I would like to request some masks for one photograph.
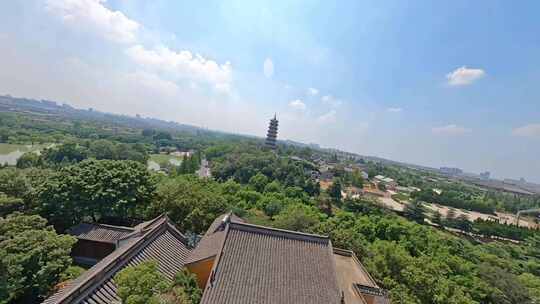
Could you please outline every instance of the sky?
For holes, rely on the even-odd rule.
[[[0,94],[60,101],[82,108],[92,107],[101,111],[165,119],[228,132],[264,136],[270,118],[276,113],[280,123],[278,137],[432,167],[453,166],[472,172],[490,171],[497,178],[521,178],[540,183],[540,2],[536,1],[314,1],[271,1],[80,0],[16,0],[0,2]]]

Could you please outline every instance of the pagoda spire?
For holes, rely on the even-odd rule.
[[[270,121],[269,125],[266,139],[265,144],[268,148],[273,149],[277,148],[276,147],[277,136],[278,128],[278,122],[276,112],[274,116]]]

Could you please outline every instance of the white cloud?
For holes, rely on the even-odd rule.
[[[512,130],[512,134],[515,136],[528,137],[539,137],[540,139],[540,123],[536,123],[534,124],[530,124],[520,127],[516,128]]]
[[[180,78],[193,80],[212,84],[219,91],[229,91],[232,80],[232,68],[230,63],[226,62],[221,65],[212,60],[208,60],[198,54],[193,54],[189,51],[185,50],[178,52],[173,51],[163,46],[159,46],[151,50],[145,49],[142,45],[137,45],[125,50],[130,58],[139,64],[157,70],[172,73],[172,75]]]
[[[126,76],[126,80],[131,82],[136,83],[143,85],[148,88],[158,92],[167,96],[173,96],[178,93],[179,89],[178,85],[176,83],[162,79],[159,76],[149,73],[139,71],[134,73],[128,74]]]
[[[450,73],[449,72],[446,76],[449,85],[454,86],[458,86],[469,85],[481,78],[485,76],[485,71],[481,69],[468,68],[465,66],[458,68]]]
[[[326,95],[322,97],[321,100],[324,104],[329,105],[333,107],[337,107],[341,105],[342,103],[342,101],[338,99],[331,95]]]
[[[309,95],[315,96],[316,95],[319,93],[318,89],[314,88],[308,88],[307,93]]]
[[[331,123],[336,121],[336,111],[334,110],[332,110],[322,115],[317,118],[317,121],[321,123]]]
[[[291,101],[289,104],[290,107],[294,109],[302,111],[306,109],[306,105],[305,104],[302,100],[298,99]]]
[[[391,108],[387,108],[388,113],[389,112],[398,113],[403,111],[403,109],[398,107],[389,107]]]
[[[64,23],[84,31],[88,31],[103,37],[111,41],[119,43],[131,43],[136,41],[136,34],[141,25],[130,19],[121,12],[117,11],[113,11],[103,5],[106,0],[46,0],[46,9],[53,14],[58,16],[62,19]]]
[[[274,72],[274,66],[273,62],[270,58],[266,58],[263,65],[263,71],[264,75],[268,78],[270,78],[273,76]]]
[[[450,124],[445,126],[437,127],[432,128],[432,133],[440,135],[449,135],[454,136],[466,134],[471,132],[471,129],[466,128],[461,126],[458,126],[454,124]]]

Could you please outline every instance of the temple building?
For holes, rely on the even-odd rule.
[[[265,144],[268,148],[272,149],[276,149],[276,144],[278,128],[278,121],[276,118],[276,114],[272,120],[271,118],[269,125],[266,139]]]
[[[387,292],[379,287],[352,251],[334,248],[328,237],[249,224],[230,212],[217,218],[194,248],[189,246],[185,236],[179,232],[165,214],[135,227],[125,235],[113,226],[99,226],[101,233],[111,227],[111,234],[102,234],[107,242],[115,238],[115,249],[82,275],[68,284],[42,303],[49,304],[74,303],[94,304],[121,303],[113,277],[125,267],[135,265],[147,260],[154,260],[158,262],[160,272],[170,281],[181,268],[186,268],[197,276],[199,286],[203,291],[201,304],[239,303],[282,304],[288,303],[339,304],[381,304],[390,303]],[[92,239],[97,239],[97,233],[93,233]],[[85,247],[92,243],[85,242]]]

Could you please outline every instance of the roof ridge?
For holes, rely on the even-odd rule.
[[[62,303],[67,300],[75,294],[75,297],[79,296],[85,292],[86,292],[89,286],[86,286],[83,292],[75,293],[78,289],[77,286],[83,286],[98,278],[101,282],[108,277],[104,275],[99,276],[102,271],[108,272],[120,263],[126,261],[126,256],[145,242],[153,238],[156,235],[151,235],[160,229],[157,229],[163,225],[161,224],[168,223],[168,217],[165,217],[165,221],[162,222],[143,233],[140,238],[126,246],[120,247],[94,266],[89,269],[85,273],[89,272],[92,268],[97,267],[94,271],[88,274],[88,277],[83,278],[80,282],[75,281],[67,287],[66,285],[67,290],[56,300],[52,303]],[[155,219],[163,217],[161,216]],[[108,260],[107,257],[111,257]]]
[[[122,237],[118,238],[117,243],[128,239],[134,236],[139,234],[143,234],[148,230],[152,228],[153,228],[154,224],[160,220],[165,220],[166,222],[170,222],[170,220],[166,214],[162,212],[162,214],[155,218],[149,221],[141,223],[133,228],[131,233],[129,233],[126,235]],[[185,236],[182,235],[184,238],[185,240]]]
[[[337,287],[340,292],[340,302],[344,304],[344,296],[343,292],[340,288],[339,286],[339,282],[336,264],[335,259],[333,255],[334,253],[334,249],[331,240],[329,240],[328,245],[328,253],[329,257],[331,260],[331,266],[333,275],[332,276]]]
[[[107,228],[118,229],[119,229],[127,230],[132,231],[136,229],[134,227],[120,226],[107,224],[101,223],[84,223],[82,224],[87,224],[95,226],[99,226]]]
[[[225,227],[223,240],[222,241],[216,255],[214,263],[213,263],[209,278],[203,291],[200,303],[204,303],[203,301],[205,297],[208,293],[206,292],[208,289],[213,287],[213,281],[215,277],[215,272],[216,272],[220,262],[224,247],[228,237],[231,222],[229,222]]]
[[[267,231],[272,232],[276,232],[281,234],[281,236],[294,235],[294,236],[312,238],[320,240],[329,240],[328,236],[321,235],[302,232],[271,227],[252,224],[233,221],[231,221],[229,225],[242,226],[249,229],[243,229],[245,230],[249,230],[253,232],[258,229]]]

